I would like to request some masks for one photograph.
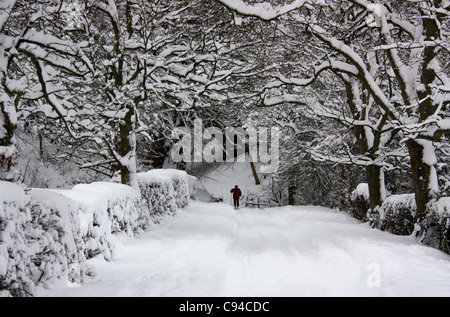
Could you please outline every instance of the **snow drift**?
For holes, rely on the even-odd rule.
[[[99,255],[109,262],[115,247],[114,234],[120,232],[132,237],[146,230],[149,224],[158,221],[163,215],[174,215],[178,209],[188,205],[190,196],[195,194],[195,181],[183,171],[169,170],[154,170],[139,174],[139,184],[142,191],[141,195],[129,186],[113,183],[101,182],[77,185],[70,190],[31,189],[26,191],[16,184],[0,181],[0,296],[33,296],[36,285],[45,287],[63,278],[70,283],[81,283],[89,270],[86,266],[86,260]]]

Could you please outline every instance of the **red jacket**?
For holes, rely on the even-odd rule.
[[[238,188],[234,188],[230,190],[230,193],[233,193],[233,199],[235,200],[239,199],[242,194],[241,190]]]

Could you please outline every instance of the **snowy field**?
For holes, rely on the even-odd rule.
[[[339,211],[316,207],[286,207],[261,210],[244,208],[236,213],[230,205],[192,202],[175,217],[169,217],[138,238],[117,237],[117,246],[113,261],[109,263],[97,257],[88,261],[97,269],[97,276],[89,279],[80,287],[69,286],[65,284],[55,285],[50,289],[38,289],[37,296],[201,296],[270,296],[450,296],[450,256],[429,247],[418,245],[412,237],[402,237],[371,229]]]

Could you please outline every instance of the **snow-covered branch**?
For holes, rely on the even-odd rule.
[[[273,20],[289,12],[300,8],[308,4],[309,0],[296,0],[289,4],[274,7],[267,2],[247,4],[244,0],[216,0],[223,4],[231,10],[243,15],[257,17],[261,19],[266,21]]]
[[[5,0],[0,2],[0,33],[2,33],[8,20],[13,9],[16,4],[17,0]]]

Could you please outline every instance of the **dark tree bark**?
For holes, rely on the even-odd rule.
[[[16,125],[12,121],[8,112],[4,101],[0,101],[0,118],[3,118],[3,124],[0,128],[3,130],[4,136],[0,140],[0,147],[2,147],[6,150],[0,152],[0,180],[10,180],[8,176],[14,164],[16,154],[13,148],[14,146],[14,132]],[[11,148],[11,151],[7,150],[7,148]]]
[[[127,156],[132,150],[132,143],[130,139],[132,137],[133,129],[134,124],[133,119],[135,115],[134,111],[134,107],[130,106],[126,106],[127,112],[123,120],[123,122],[120,126],[120,131],[119,154],[123,157]],[[131,185],[131,172],[129,166],[123,164],[119,164],[119,168],[121,173],[121,184]]]
[[[375,165],[370,165],[366,167],[366,171],[369,191],[370,201],[369,203],[370,209],[374,210],[378,206],[380,206],[383,202],[383,196],[382,191],[386,190],[381,186],[384,181],[382,173],[382,167]]]
[[[425,155],[434,155],[434,153],[425,153],[426,150],[419,140],[413,139],[409,139],[407,143],[410,159],[416,200],[417,210],[416,220],[420,221],[425,218],[427,205],[430,201],[438,195],[432,187],[432,181],[437,180],[436,169],[425,160]],[[418,108],[419,122],[423,122],[436,112],[437,106],[432,99],[433,92],[431,87],[437,78],[436,71],[432,64],[438,54],[436,46],[425,47],[423,54],[422,73],[420,78],[423,89],[419,89],[417,93],[421,101]],[[438,24],[439,14],[434,18],[423,18],[423,24],[425,36],[425,40],[430,41],[440,38],[440,29]],[[435,8],[441,7],[441,1],[434,1]],[[431,140],[424,140],[424,142],[431,142]],[[434,152],[434,147],[430,147],[429,152],[432,148]]]

